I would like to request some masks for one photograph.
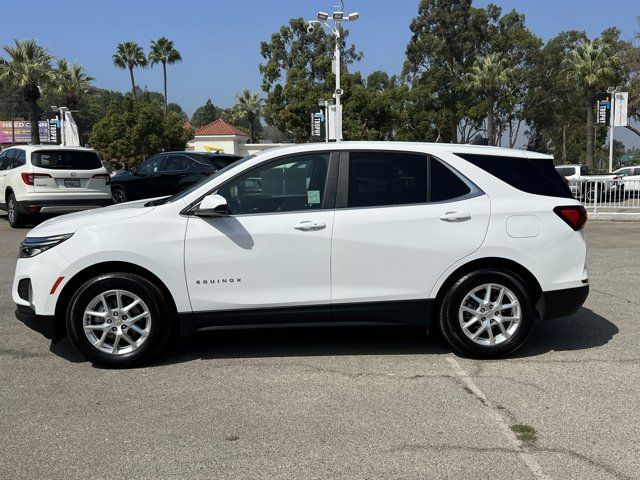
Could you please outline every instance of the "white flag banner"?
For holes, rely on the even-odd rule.
[[[628,125],[628,92],[620,92],[615,94],[614,126],[623,126],[623,127]]]
[[[70,146],[81,146],[79,136],[77,125],[70,111],[64,111],[64,137],[65,145]]]

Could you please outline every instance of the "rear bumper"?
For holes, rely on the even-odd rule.
[[[112,198],[99,198],[95,199],[92,198],[88,199],[51,200],[35,200],[18,201],[17,203],[20,213],[29,214],[36,214],[40,213],[44,214],[63,213],[67,213],[85,210],[107,206],[113,203]]]
[[[546,320],[567,316],[576,312],[584,303],[589,293],[589,285],[585,285],[579,287],[543,292],[542,298],[537,306],[541,319]]]
[[[16,318],[33,330],[41,334],[50,340],[57,341],[65,334],[57,328],[54,316],[37,315],[31,307],[20,305],[16,305],[16,309],[15,314]]]

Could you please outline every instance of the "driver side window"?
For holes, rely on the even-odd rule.
[[[289,157],[261,166],[248,172],[224,185],[219,189],[218,194],[226,198],[229,208],[229,212],[234,215],[285,212],[321,209],[323,201],[328,169],[329,153],[318,153]]]

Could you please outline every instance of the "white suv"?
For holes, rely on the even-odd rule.
[[[9,222],[13,228],[22,226],[34,215],[63,213],[101,207],[112,203],[109,175],[96,152],[86,148],[40,145],[36,146],[22,146],[9,148],[0,153],[0,208],[7,211]]]
[[[383,324],[413,325],[439,329],[456,352],[477,357],[495,357],[509,354],[524,342],[535,320],[573,314],[589,294],[585,242],[581,230],[587,220],[584,208],[577,202],[547,156],[523,151],[463,145],[361,142],[291,146],[248,157],[220,171],[203,182],[168,199],[137,201],[52,219],[31,230],[22,244],[12,289],[18,318],[57,339],[67,332],[78,349],[94,363],[122,366],[147,361],[161,350],[172,331],[186,335],[198,330],[273,326]]]

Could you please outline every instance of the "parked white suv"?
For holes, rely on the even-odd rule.
[[[0,153],[0,209],[7,210],[8,220],[12,227],[24,226],[32,215],[63,213],[101,207],[112,203],[109,175],[96,152],[86,148],[40,145],[36,146],[22,146],[9,148]]]
[[[480,358],[508,355],[524,342],[535,320],[573,314],[589,294],[585,241],[581,231],[587,215],[554,169],[551,157],[523,151],[463,145],[361,142],[290,146],[247,157],[191,188],[166,199],[137,201],[51,219],[30,231],[22,244],[12,289],[18,318],[56,339],[67,332],[78,349],[94,363],[122,366],[145,362],[161,350],[171,332],[180,331],[184,336],[198,330],[273,326],[383,324],[413,325],[440,329],[455,351]]]

